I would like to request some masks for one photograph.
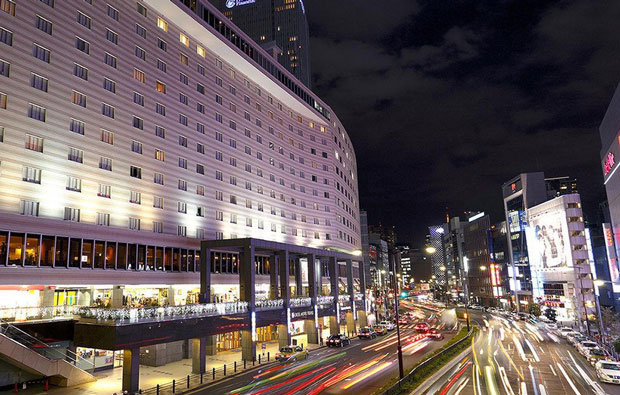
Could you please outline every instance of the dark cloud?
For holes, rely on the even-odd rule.
[[[543,171],[549,176],[568,175],[578,178],[586,213],[592,215],[604,197],[598,155],[600,148],[597,129],[620,76],[620,23],[620,1],[502,0],[469,1],[393,0],[379,2],[366,0],[314,0],[306,6],[310,23],[313,88],[336,112],[352,138],[358,159],[361,206],[369,211],[370,223],[396,224],[402,239],[420,241],[428,225],[442,221],[447,207],[452,216],[467,210],[483,210],[491,213],[494,220],[502,220],[500,184],[520,172]]]

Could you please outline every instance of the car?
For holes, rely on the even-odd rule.
[[[592,341],[587,340],[581,342],[577,344],[577,348],[580,353],[585,357],[587,352],[590,350],[588,349],[596,348],[598,347],[597,343]]]
[[[388,331],[387,330],[384,326],[379,324],[372,327],[372,328],[378,336],[382,336],[387,334]]]
[[[596,347],[588,350],[585,356],[589,362],[593,365],[594,365],[599,361],[606,360],[609,356],[607,352],[606,352],[602,349],[598,347]]]
[[[573,329],[568,327],[563,327],[558,330],[560,337],[566,338],[567,334],[573,332]]]
[[[598,378],[603,382],[609,383],[620,384],[620,362],[610,361],[598,361],[595,365],[596,373]]]
[[[415,327],[416,332],[421,333],[425,333],[429,331],[430,327],[427,323],[423,322],[416,324]]]
[[[585,336],[578,332],[571,332],[566,335],[566,338],[569,343],[575,347],[576,347],[579,342],[586,340]]]
[[[308,358],[308,350],[300,346],[288,346],[286,347],[282,347],[278,353],[276,353],[275,359],[280,362],[293,361],[304,360]]]
[[[385,320],[387,321],[381,321],[379,324],[384,326],[388,331],[391,331],[395,329],[395,327],[393,323],[389,321]]]
[[[368,327],[364,327],[359,330],[358,334],[358,338],[362,339],[364,338],[369,339],[373,339],[377,337],[376,333],[372,328]]]
[[[550,322],[549,322],[545,324],[546,328],[552,331],[557,331],[558,328],[556,323]]]
[[[400,316],[398,320],[397,320],[399,325],[405,325],[409,324],[409,321],[405,318],[401,317]]]
[[[345,335],[341,334],[333,334],[328,337],[326,343],[327,347],[342,347],[346,345],[350,345],[351,341],[350,338]]]
[[[437,340],[442,340],[444,339],[444,335],[438,330],[435,328],[431,328],[426,334],[426,336],[432,339]]]

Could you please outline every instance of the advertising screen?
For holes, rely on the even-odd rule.
[[[531,217],[527,233],[527,242],[531,266],[536,268],[545,270],[554,269],[561,269],[573,266],[569,233],[564,212],[560,210],[555,210]]]

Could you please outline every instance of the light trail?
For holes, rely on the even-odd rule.
[[[550,366],[552,373],[555,375],[553,376],[557,376],[557,374],[555,370],[551,364],[549,364],[549,368]]]
[[[534,347],[531,343],[527,338],[524,338],[525,341],[528,346],[529,347],[536,362],[540,362],[540,359]]]
[[[502,351],[520,377],[523,380],[525,380],[523,376],[520,372],[516,365],[512,359],[508,354],[503,346],[504,345],[500,342],[499,344]]]
[[[547,395],[547,393],[545,387],[544,388],[543,384],[539,384],[540,394],[541,395]]]
[[[253,375],[253,379],[257,379],[275,371],[280,370],[291,365],[292,364],[283,364],[285,365],[281,365],[268,369],[261,373],[254,376]]]
[[[291,383],[308,376],[313,374],[321,370],[326,369],[324,368],[319,368],[312,370],[303,374],[299,376],[297,376],[285,381],[259,391],[250,393],[253,395],[257,395],[274,390],[283,386]]]
[[[440,393],[440,395],[445,395],[446,393],[452,386],[461,376],[466,370],[468,368],[469,364],[469,363],[462,367],[462,368],[448,383]]]
[[[471,345],[472,349],[472,353],[474,357],[476,369],[479,375],[481,373],[477,357],[476,352],[474,346],[474,340],[472,336],[472,341]]]
[[[292,395],[296,393],[307,386],[315,382],[321,378],[322,377],[337,369],[334,367],[332,367],[327,370],[321,373],[302,383],[285,394],[286,395]]]
[[[469,378],[467,378],[457,389],[454,395],[459,395],[460,393],[466,386],[469,381]]]
[[[535,395],[538,395],[538,391],[537,387],[534,373],[533,368],[531,364],[528,364],[528,369],[529,367],[530,374]]]
[[[559,369],[564,376],[567,381],[575,393],[577,395],[581,395],[581,394],[576,387],[573,382],[559,362],[557,365]]]
[[[362,375],[358,377],[354,380],[344,386],[340,387],[343,389],[347,389],[356,384],[364,380],[373,375],[386,368],[390,366],[392,362],[386,362],[382,364]]]
[[[520,342],[514,334],[513,333],[512,338],[513,342],[523,361],[526,361],[526,357],[522,346]]]
[[[485,365],[485,379],[487,383],[487,390],[489,394],[490,395],[499,395],[494,378],[491,366],[487,365],[486,367]]]

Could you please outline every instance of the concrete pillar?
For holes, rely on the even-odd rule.
[[[289,283],[290,279],[289,262],[289,254],[287,250],[279,251],[278,265],[280,284],[280,294],[281,298],[285,300],[285,308],[288,307],[288,302],[290,299],[290,287]]]
[[[205,343],[206,355],[208,355],[212,356],[217,354],[217,335],[210,335],[212,336],[207,336],[205,339]]]
[[[289,332],[288,328],[286,324],[281,324],[277,326],[278,338],[279,348],[285,347],[291,345],[291,336]]]
[[[206,338],[193,338],[192,341],[192,373],[195,374],[205,373],[206,369]]]
[[[363,260],[358,262],[360,285],[360,289],[362,293],[363,297],[362,296],[363,308],[365,312],[366,310],[366,298],[367,284],[365,270],[364,264]]]
[[[280,298],[279,286],[278,281],[278,274],[279,272],[277,260],[275,255],[270,255],[269,259],[270,289],[270,299],[276,299]]]
[[[212,303],[210,290],[211,286],[211,249],[206,247],[206,243],[203,242],[201,246],[200,267],[200,288],[199,303]]]
[[[347,331],[351,334],[356,332],[356,324],[352,311],[350,311],[346,313],[346,317]]]
[[[301,298],[304,294],[303,289],[303,285],[301,273],[301,264],[300,260],[297,256],[294,261],[295,263],[295,274],[296,296]]]
[[[174,306],[176,305],[175,298],[175,289],[173,286],[169,286],[168,291],[168,296],[167,301],[169,306]]]
[[[51,287],[45,287],[40,293],[41,303],[41,307],[46,307],[53,306],[54,302],[55,290],[50,288]]]
[[[357,322],[360,328],[368,326],[367,314],[365,310],[358,310],[357,313],[358,322]]]
[[[256,342],[252,340],[252,330],[243,330],[241,332],[242,354],[242,359],[248,361],[252,361],[256,360]]]
[[[122,385],[122,390],[128,392],[132,394],[139,390],[139,362],[140,348],[135,348],[133,349],[128,349],[124,350],[123,358]]]
[[[252,318],[255,314],[255,251],[250,239],[247,239],[247,243],[240,254],[239,282],[240,290],[240,297],[241,301],[248,302],[248,312],[250,320],[250,328],[241,332],[242,350],[242,359],[253,361],[256,357],[256,342],[253,340],[256,329],[252,324]]]
[[[340,333],[340,325],[339,325],[337,317],[335,316],[336,315],[328,317],[330,318],[329,329],[330,327],[330,333],[331,335]]]
[[[315,320],[313,319],[307,319],[305,320],[304,321],[304,332],[305,332],[307,336],[307,340],[308,344],[319,344],[318,332],[318,328],[315,325]]]
[[[123,306],[123,286],[119,285],[114,285],[111,292],[111,307],[114,308],[122,308]]]
[[[91,288],[81,289],[78,291],[77,304],[81,306],[90,306],[92,303],[93,299],[92,297],[94,293],[94,287],[89,287]]]

